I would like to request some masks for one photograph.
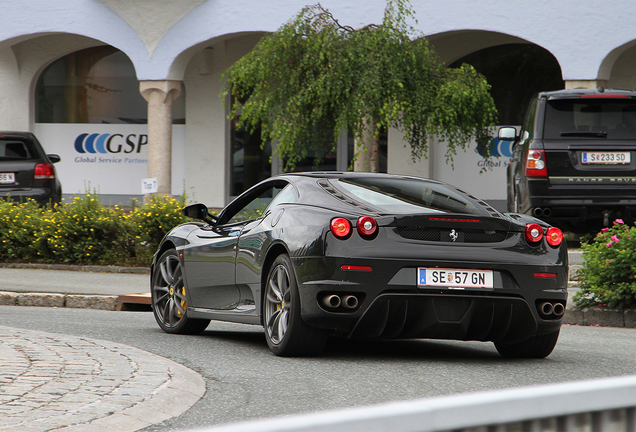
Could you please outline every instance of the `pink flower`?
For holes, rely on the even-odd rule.
[[[615,235],[614,235],[611,237],[614,242],[617,243],[619,242],[619,238]]]
[[[612,242],[610,240],[610,242],[606,244],[606,248],[608,248],[612,246]]]
[[[614,224],[624,224],[624,221],[621,219],[616,219],[614,222]]]
[[[610,229],[608,228],[602,228],[601,232],[602,230],[602,232],[606,232]]]

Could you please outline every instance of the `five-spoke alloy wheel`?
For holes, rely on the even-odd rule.
[[[308,326],[302,319],[300,315],[300,301],[297,282],[289,255],[284,254],[278,256],[274,261],[271,267],[265,284],[263,310],[263,323],[267,342],[270,348],[276,355],[285,356],[294,356],[315,355],[321,352],[327,341],[326,331]]]
[[[186,288],[184,284],[181,260],[174,249],[169,249],[161,255],[153,271],[151,290],[153,313],[158,324],[166,333],[194,334],[202,332],[209,324],[209,320],[193,319],[187,318],[187,305]]]

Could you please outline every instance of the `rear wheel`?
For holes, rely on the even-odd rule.
[[[512,344],[497,342],[494,343],[497,350],[503,357],[512,358],[545,358],[551,353],[556,345],[560,331],[555,331],[557,332],[539,336],[535,336],[523,342]]]
[[[300,315],[300,301],[297,283],[289,255],[284,254],[277,257],[270,268],[265,284],[263,307],[263,315],[265,334],[268,345],[274,354],[281,356],[306,356],[319,354],[323,349],[327,340],[327,335],[326,331],[308,326],[302,319]]]
[[[193,319],[187,317],[187,306],[186,289],[184,283],[182,265],[176,250],[170,249],[162,254],[158,261],[152,277],[151,291],[153,312],[156,320],[161,329],[168,333],[187,334],[197,334],[203,332],[211,320]]]

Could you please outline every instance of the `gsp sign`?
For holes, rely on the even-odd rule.
[[[89,153],[93,154],[98,153],[104,154],[111,153],[123,153],[128,154],[133,153],[140,153],[143,146],[147,145],[148,139],[147,134],[129,134],[125,136],[119,133],[110,134],[108,133],[101,134],[97,133],[90,134],[86,133],[82,133],[75,138],[74,148],[79,153]]]
[[[140,197],[147,193],[140,190],[142,180],[148,178],[148,153],[151,145],[148,139],[148,127],[144,124],[64,124],[40,123],[35,125],[35,133],[47,153],[59,154],[62,160],[55,165],[65,195],[86,193],[86,189],[97,190],[101,197],[106,197],[104,202],[119,203],[122,196],[131,196]],[[172,125],[172,154],[167,156],[172,158],[172,177],[171,192],[176,195],[184,191],[185,125]]]

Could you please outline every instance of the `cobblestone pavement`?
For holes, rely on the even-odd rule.
[[[0,431],[40,432],[60,429],[66,432],[135,431],[181,414],[202,397],[205,392],[205,382],[199,374],[175,362],[126,345],[104,341],[0,326]]]

